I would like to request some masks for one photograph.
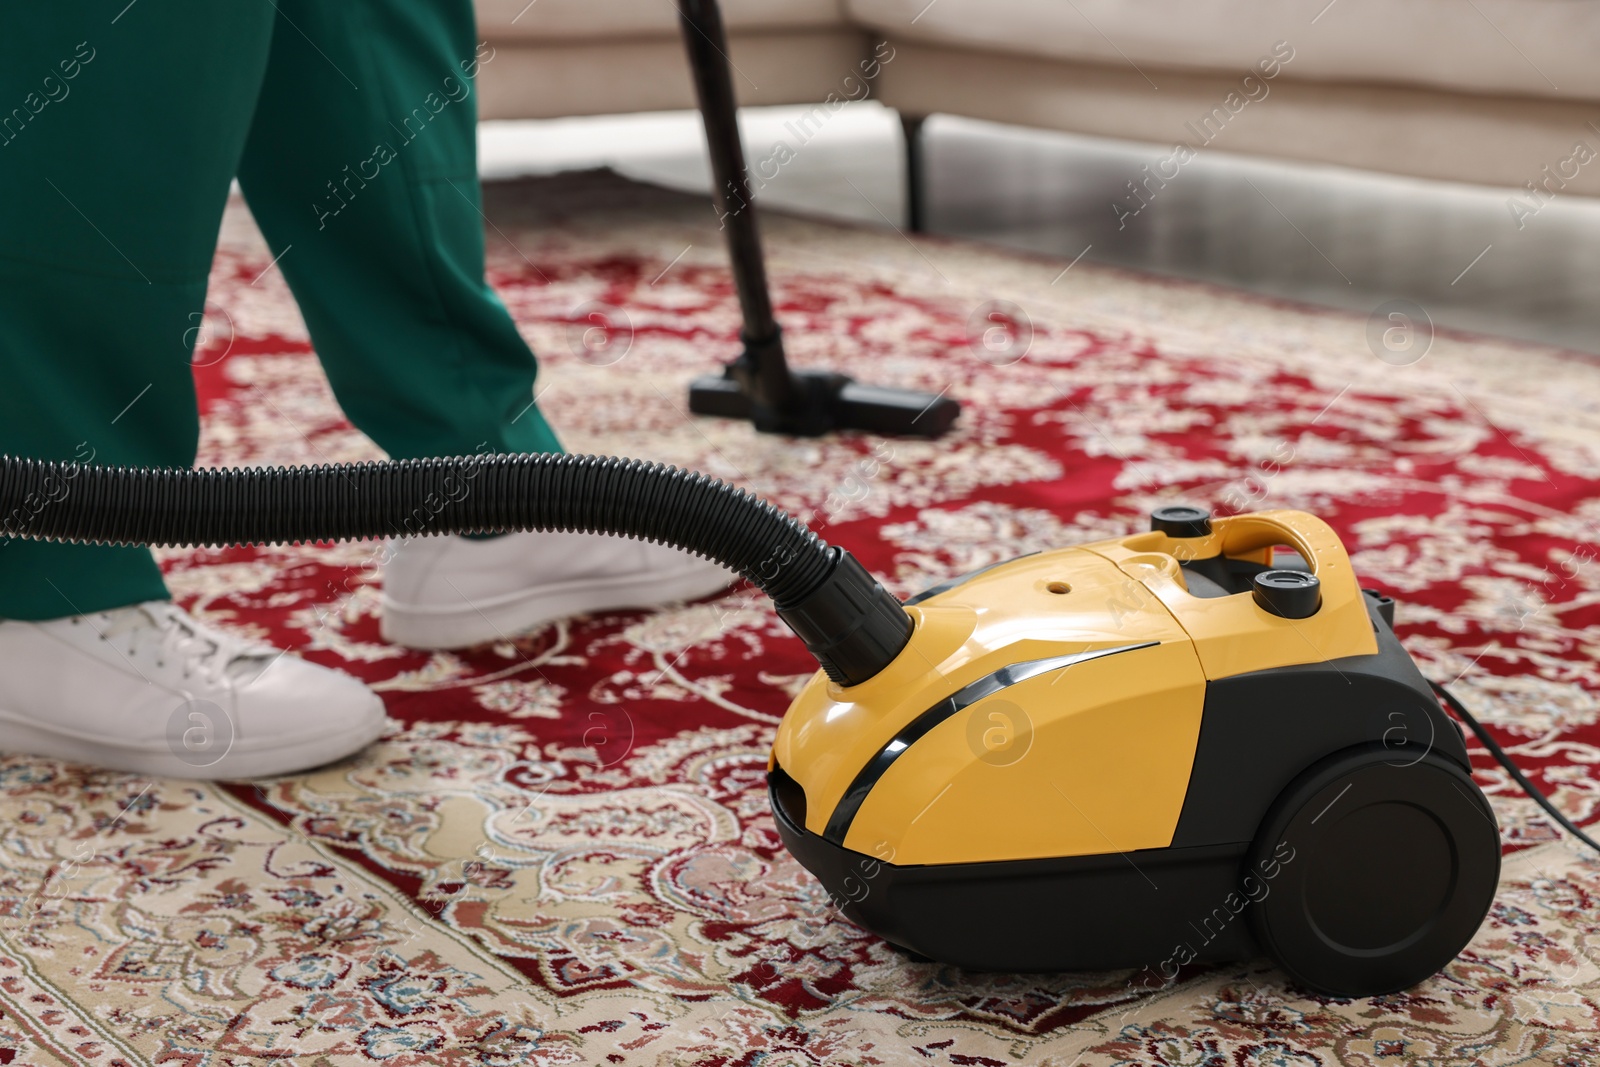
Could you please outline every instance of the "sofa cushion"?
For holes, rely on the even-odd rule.
[[[678,14],[673,0],[475,0],[480,33],[491,40],[549,40],[677,36]],[[724,0],[721,6],[729,31],[832,28],[846,26],[842,0]]]
[[[480,116],[485,119],[544,119],[571,116],[694,108],[695,96],[681,43],[676,36],[609,40],[515,41],[495,39],[493,60],[484,64],[478,85]],[[857,71],[868,55],[862,35],[846,29],[788,30],[766,33],[744,32],[731,37],[729,51],[740,75],[732,81],[741,106],[808,103],[825,99],[829,93],[850,94],[839,72]]]
[[[1168,67],[1238,71],[1242,78],[1279,41],[1288,41],[1295,54],[1282,75],[1299,79],[1417,85],[1468,92],[1578,98],[1600,98],[1600,5],[1580,0],[1225,0],[844,0],[852,19],[884,35],[950,46],[1148,69]]]

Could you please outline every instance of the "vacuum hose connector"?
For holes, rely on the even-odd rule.
[[[558,454],[503,454],[283,468],[162,469],[111,467],[0,457],[0,536],[75,543],[212,547],[448,534],[488,534],[535,530],[619,535],[667,544],[712,560],[742,575],[772,598],[783,620],[800,636],[833,682],[853,686],[877,674],[907,645],[914,624],[902,607],[855,559],[767,501],[714,478],[664,464],[605,456]]]

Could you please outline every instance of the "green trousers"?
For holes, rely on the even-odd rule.
[[[532,400],[536,361],[484,278],[483,224],[476,171],[476,78],[494,53],[477,41],[471,0],[92,0],[10,5],[0,18],[0,449],[13,456],[186,467],[195,461],[199,418],[190,362],[229,181],[236,177],[296,299],[338,400],[351,421],[394,458],[561,448]],[[167,595],[158,567],[145,549],[56,545],[0,538],[0,617],[37,620],[112,608]],[[26,527],[27,515],[0,519]]]

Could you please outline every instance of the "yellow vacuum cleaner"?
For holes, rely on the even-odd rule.
[[[1133,968],[1149,987],[1174,979],[1189,962],[1245,958],[1263,950],[1308,987],[1342,996],[1398,991],[1436,972],[1469,942],[1491,904],[1501,860],[1495,817],[1470,775],[1464,740],[1391,630],[1393,601],[1360,587],[1344,548],[1328,525],[1303,511],[1276,511],[1219,518],[1186,506],[1156,510],[1148,533],[1024,556],[937,586],[901,604],[846,553],[761,499],[700,474],[637,460],[575,455],[504,455],[283,469],[159,470],[108,468],[0,457],[0,509],[8,536],[111,544],[224,545],[364,538],[415,529],[408,520],[426,505],[425,533],[489,533],[531,529],[601,532],[669,543],[723,563],[761,588],[822,665],[780,724],[768,769],[771,800],[782,839],[851,919],[913,954],[972,968],[1024,971]],[[1560,823],[1579,833],[1525,778],[1454,698],[1440,694]]]
[[[771,799],[785,845],[821,880],[848,917],[916,954],[973,968],[1013,970],[1144,968],[1137,981],[1159,986],[1191,961],[1248,958],[1260,948],[1309,987],[1344,996],[1404,989],[1440,969],[1468,943],[1489,908],[1499,876],[1500,844],[1494,816],[1471,776],[1462,738],[1391,631],[1393,601],[1360,588],[1345,551],[1329,526],[1305,512],[1275,511],[1212,520],[1197,508],[1158,509],[1149,533],[1025,556],[936,587],[907,602],[915,633],[903,654],[869,681],[843,688],[819,674],[797,698],[778,731],[769,769]]]

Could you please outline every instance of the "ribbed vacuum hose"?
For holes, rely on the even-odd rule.
[[[559,454],[514,454],[282,468],[166,469],[107,467],[0,456],[0,535],[37,540],[118,545],[219,546],[348,540],[380,537],[541,530],[620,535],[668,544],[703,556],[737,572],[766,593],[835,683],[854,685],[878,673],[908,642],[913,623],[898,602],[850,556],[768,502],[719,480],[668,465],[613,457]]]

